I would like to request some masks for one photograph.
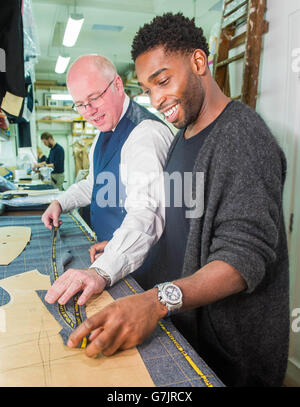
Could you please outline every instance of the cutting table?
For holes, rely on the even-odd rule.
[[[110,380],[99,383],[93,379],[93,386],[109,385],[113,383],[118,387],[118,370],[128,373],[126,385],[134,386],[199,387],[224,387],[223,383],[219,379],[178,331],[169,319],[163,319],[149,338],[141,345],[136,347],[144,369],[150,379],[144,383],[142,380],[137,382],[135,377],[130,383],[130,369],[126,370],[125,358],[121,359],[112,357],[104,359],[107,367],[106,376],[115,375]],[[22,253],[7,266],[0,266],[0,331],[4,332],[9,323],[1,327],[1,310],[9,306],[12,300],[9,292],[1,287],[1,280],[9,281],[10,277],[26,275],[27,272],[34,270],[35,276],[39,275],[41,279],[49,275],[52,266],[51,243],[51,231],[45,228],[39,216],[8,216],[0,218],[0,226],[31,226],[31,240]],[[67,268],[87,268],[90,264],[88,249],[94,242],[94,237],[88,227],[76,211],[71,214],[65,214],[61,215],[62,225],[60,229],[60,240],[64,248],[70,255],[71,260],[67,263]],[[43,382],[45,386],[53,383],[45,373],[49,367],[55,357],[55,348],[60,350],[56,352],[66,352],[66,348],[55,326],[55,332],[51,330],[51,340],[47,337],[47,355],[35,355],[35,366],[42,366],[45,377]],[[128,276],[107,290],[107,294],[114,299],[142,292],[143,290],[131,276]],[[71,376],[67,380],[64,374],[64,385],[71,386],[86,386],[86,380],[81,382],[79,377],[74,381]],[[12,366],[8,369],[3,362],[0,366],[0,377],[4,378],[4,385],[6,385],[5,377],[12,370]],[[41,303],[42,313],[49,313],[37,294],[33,293],[33,302],[37,304]],[[86,366],[88,358],[84,355],[83,349],[77,349],[81,358],[78,364],[82,363],[89,372]],[[98,364],[104,363],[101,358],[95,361],[90,369],[92,375]],[[72,369],[76,369],[77,355],[72,363]],[[36,382],[29,383],[24,379],[24,385],[34,386]],[[114,362],[113,369],[109,366],[110,360]],[[51,341],[56,342],[51,351]],[[16,361],[16,369],[21,368]],[[117,368],[120,362],[120,369]],[[36,291],[33,286],[32,291]],[[24,344],[24,353],[26,349]]]

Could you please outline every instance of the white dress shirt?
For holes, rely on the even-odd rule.
[[[121,150],[120,174],[121,180],[125,187],[126,195],[124,206],[127,212],[121,225],[114,233],[112,238],[106,246],[102,255],[96,259],[90,267],[98,267],[107,273],[111,279],[111,285],[135,270],[143,263],[150,248],[160,237],[163,231],[165,219],[163,170],[169,148],[174,136],[167,126],[157,121],[147,119],[138,124],[129,135]],[[64,213],[78,207],[87,206],[91,201],[94,182],[93,165],[93,154],[99,135],[97,135],[94,140],[89,153],[90,169],[87,178],[71,186],[58,200]],[[126,94],[121,119],[127,110],[130,100]]]

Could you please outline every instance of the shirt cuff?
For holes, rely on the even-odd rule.
[[[59,197],[56,199],[59,203],[62,209],[62,212],[68,212],[75,208],[75,206],[73,207],[69,205],[68,204],[68,200],[67,195],[66,197],[64,193],[63,195]]]
[[[96,267],[101,269],[108,274],[111,280],[111,286],[131,272],[127,265],[127,261],[126,256],[118,254],[112,255],[111,250],[109,254],[104,253],[93,262],[90,268]]]

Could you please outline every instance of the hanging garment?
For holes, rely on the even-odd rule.
[[[79,171],[84,169],[88,169],[89,167],[89,156],[87,146],[81,144],[76,142],[73,146],[73,153],[75,161],[75,177],[77,176]]]
[[[25,84],[24,65],[23,27],[21,10],[22,0],[11,0],[9,1],[1,2],[0,25],[0,48],[1,68],[5,68],[4,72],[0,68],[0,107],[7,113],[8,117],[17,118],[22,116],[24,102],[24,98],[26,94]]]

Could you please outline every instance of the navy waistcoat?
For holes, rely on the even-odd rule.
[[[134,128],[144,120],[149,119],[160,121],[160,119],[143,107],[132,101],[130,101],[128,108],[126,112],[118,124],[113,132],[101,132],[96,144],[93,156],[94,176],[94,183],[91,202],[91,224],[99,242],[105,240],[110,240],[115,230],[119,228],[126,214],[124,204],[126,196],[125,187],[121,181],[120,176],[120,172],[121,150],[128,137]]]

